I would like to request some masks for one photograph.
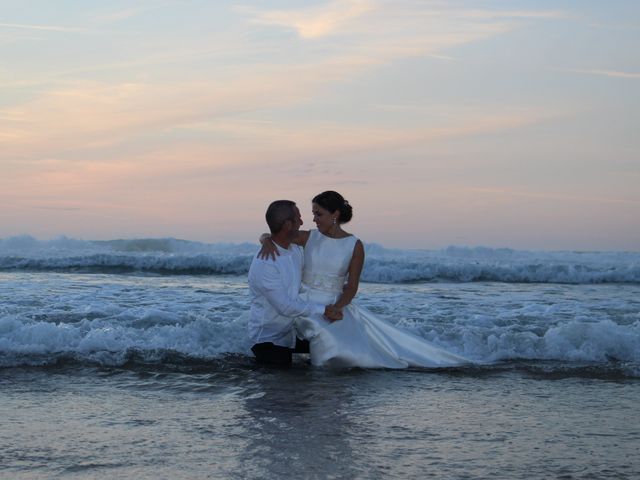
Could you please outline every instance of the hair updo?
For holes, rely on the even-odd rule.
[[[312,202],[316,204],[331,213],[339,210],[339,216],[338,220],[341,224],[349,222],[352,217],[352,208],[348,201],[340,194],[334,191],[325,191],[313,198]]]

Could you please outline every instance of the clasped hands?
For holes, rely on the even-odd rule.
[[[324,316],[331,322],[332,322],[343,319],[343,315],[341,310],[337,308],[333,305],[328,305],[325,307]]]

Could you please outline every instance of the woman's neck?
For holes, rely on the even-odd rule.
[[[331,238],[341,238],[345,236],[346,234],[337,224],[336,227],[332,227],[330,228],[324,233],[323,234]]]

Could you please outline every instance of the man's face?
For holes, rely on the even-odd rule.
[[[297,235],[298,232],[303,223],[300,212],[297,206],[295,207],[294,208],[294,217],[292,221],[292,234],[293,236]]]

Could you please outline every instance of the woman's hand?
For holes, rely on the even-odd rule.
[[[325,306],[325,312],[324,314],[327,319],[331,322],[337,321],[343,319],[343,315],[341,310],[336,308],[335,305],[329,305]]]
[[[270,235],[267,234],[260,237],[260,243],[263,245],[257,256],[262,259],[266,259],[270,258],[275,261],[276,257],[280,255],[278,250],[276,246],[271,239]]]

